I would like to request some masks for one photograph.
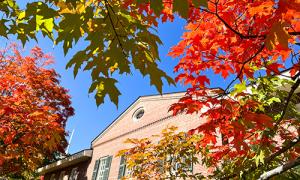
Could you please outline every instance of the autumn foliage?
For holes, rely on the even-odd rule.
[[[66,67],[73,67],[75,77],[81,68],[90,72],[92,82],[88,93],[94,93],[97,105],[103,104],[106,94],[117,105],[120,92],[116,86],[117,81],[116,74],[130,74],[134,68],[144,76],[150,76],[150,84],[155,86],[158,91],[162,93],[163,79],[170,84],[175,83],[165,72],[158,68],[157,62],[160,60],[158,47],[162,42],[155,32],[159,21],[171,22],[176,18],[186,19],[185,31],[180,42],[171,49],[169,56],[180,60],[174,70],[178,75],[174,81],[182,83],[188,87],[186,95],[179,102],[174,104],[170,109],[175,115],[179,113],[197,113],[209,121],[204,124],[191,130],[190,134],[199,133],[203,135],[197,146],[202,149],[202,154],[206,165],[214,168],[213,178],[258,178],[262,173],[285,163],[292,163],[289,169],[283,169],[289,173],[291,168],[300,164],[299,149],[299,111],[296,105],[299,101],[300,69],[299,55],[300,15],[300,0],[294,0],[71,0],[49,0],[30,2],[22,10],[14,0],[5,0],[0,2],[0,11],[4,14],[0,24],[0,36],[14,35],[25,44],[30,39],[36,39],[36,35],[39,31],[54,42],[62,44],[65,54],[80,40],[85,40],[88,44],[70,59]],[[211,89],[211,83],[215,78],[222,79],[221,88]],[[216,144],[217,135],[222,135],[224,142],[221,146]]]
[[[127,139],[125,143],[130,144],[131,148],[119,151],[117,156],[123,157],[126,162],[126,171],[125,175],[122,179],[130,179],[134,178],[139,179],[165,179],[174,180],[179,178],[186,179],[199,179],[204,177],[199,173],[193,173],[193,166],[199,163],[199,158],[197,157],[199,153],[200,149],[195,146],[199,140],[201,136],[197,134],[191,136],[187,136],[186,132],[178,132],[177,130],[178,128],[174,126],[170,126],[162,130],[161,135],[152,135],[152,137],[140,139]]]
[[[298,159],[300,151],[298,144],[300,140],[299,135],[299,113],[296,105],[299,101],[298,90],[300,82],[299,40],[300,30],[300,2],[296,0],[281,0],[277,1],[269,0],[254,1],[244,0],[221,0],[201,1],[197,0],[183,1],[176,0],[155,2],[151,1],[140,1],[128,0],[125,6],[131,7],[138,3],[140,13],[146,13],[145,21],[155,26],[160,18],[163,22],[170,21],[179,16],[187,20],[186,31],[177,45],[171,48],[169,55],[175,58],[179,58],[179,63],[173,70],[179,74],[175,80],[189,87],[185,96],[177,103],[173,104],[170,109],[175,115],[182,112],[190,114],[197,113],[209,121],[205,124],[190,130],[190,134],[199,133],[204,135],[198,144],[203,150],[203,160],[207,166],[216,168],[211,178],[258,178],[262,173],[278,166],[283,163],[297,162],[294,166],[299,165]],[[210,82],[216,78],[226,79],[221,88],[211,89]],[[221,135],[223,139],[223,145],[217,145],[216,140]]]
[[[52,69],[47,69],[44,67],[52,62],[51,56],[43,53],[39,47],[33,48],[29,56],[23,56],[23,52],[15,45],[12,45],[5,49],[1,50],[0,55],[0,147],[0,176],[5,175],[18,175],[31,172],[41,165],[44,159],[52,160],[54,152],[63,152],[67,144],[65,137],[66,135],[65,127],[67,119],[75,113],[71,105],[70,97],[67,93],[67,90],[59,85],[59,75]]]

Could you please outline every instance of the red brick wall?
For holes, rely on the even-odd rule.
[[[93,150],[93,156],[90,164],[87,170],[87,175],[88,179],[91,179],[94,166],[96,160],[102,157],[109,155],[115,156],[118,151],[125,148],[128,148],[126,144],[122,143],[128,138],[136,138],[149,137],[154,134],[160,134],[161,130],[169,126],[173,125],[178,126],[180,131],[186,131],[190,129],[194,128],[198,126],[206,120],[200,118],[196,115],[179,115],[175,117],[170,117],[171,114],[168,111],[171,104],[178,101],[178,96],[183,94],[171,94],[169,95],[164,95],[162,98],[155,96],[146,97],[142,98],[120,116],[119,120],[111,126],[108,131],[104,133],[102,137],[97,138],[92,144]],[[111,166],[110,170],[109,179],[117,179],[119,170],[120,158],[114,157]],[[143,117],[136,122],[132,121],[132,115],[139,107],[144,107],[145,113]],[[202,172],[206,173],[206,168],[199,165],[194,166],[194,172]]]

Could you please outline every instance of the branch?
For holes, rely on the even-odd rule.
[[[287,151],[293,147],[300,142],[300,137],[297,137],[299,138],[293,141],[289,141],[291,142],[287,144],[287,145],[283,147],[279,150],[268,157],[264,158],[264,164],[267,164],[271,162],[274,158]],[[253,166],[248,170],[243,173],[246,174],[250,173],[255,170],[264,165],[262,164],[257,165],[259,166]],[[232,174],[223,178],[221,179],[229,179],[237,176],[240,174]]]
[[[282,148],[276,152],[274,153],[270,156],[266,158],[265,158],[264,162],[268,163],[270,162],[276,157],[281,154],[285,152],[294,146],[298,143],[300,142],[300,137],[297,137],[299,138],[295,140],[290,142],[288,145]]]
[[[239,72],[235,79],[232,80],[225,89],[224,91],[225,95],[226,93],[234,82],[238,79],[239,79],[243,72],[244,66],[251,61],[256,57],[257,57],[260,52],[262,52],[265,46],[266,45],[262,45],[255,54],[248,59],[242,63],[242,67]]]
[[[216,11],[214,12],[208,10],[203,8],[200,8],[200,10],[201,10],[208,13],[215,15],[225,26],[237,35],[242,39],[249,39],[260,38],[265,39],[267,36],[267,34],[257,35],[245,35],[241,33],[237,30],[235,29],[231,26],[218,14],[217,3],[213,3],[216,7]],[[300,32],[288,32],[289,35],[296,36],[300,35]]]
[[[105,1],[105,6],[107,10],[109,19],[111,23],[112,27],[116,37],[117,37],[118,43],[119,44],[123,54],[125,57],[126,59],[127,57],[127,56],[124,50],[123,45],[121,42],[120,37],[120,36],[117,31],[113,21],[109,10],[109,6],[111,7],[108,1],[106,0]]]
[[[259,38],[263,38],[263,39],[267,36],[265,35],[244,35],[239,32],[231,27],[224,19],[220,17],[218,13],[215,13],[216,17],[222,22],[223,22],[223,24],[233,32],[238,35],[241,39],[248,39]]]
[[[284,108],[281,115],[280,119],[278,120],[274,126],[273,132],[274,130],[275,132],[277,128],[280,123],[283,119],[286,113],[288,106],[289,103],[292,97],[296,90],[300,85],[300,77],[299,79],[300,74],[299,72],[296,76],[295,74],[295,78],[298,78],[294,85],[291,88],[291,90],[288,95],[286,99],[286,103],[284,104]],[[299,136],[296,140],[292,141],[287,145],[279,150],[268,157],[264,159],[264,164],[266,164],[272,161],[274,158],[287,151],[300,142],[300,138]],[[257,166],[253,166],[248,170],[244,173],[246,174],[253,171],[262,166],[262,164],[261,164]],[[228,178],[236,177],[237,175],[238,174],[233,174],[226,177],[225,178],[225,179]],[[267,135],[264,132],[263,136]]]
[[[284,108],[281,115],[280,119],[276,122],[275,127],[276,130],[277,128],[277,127],[283,119],[286,113],[288,106],[289,103],[294,93],[299,86],[300,84],[300,78],[298,78],[294,85],[291,87],[291,91],[289,93],[287,97],[286,102],[284,106]],[[296,76],[296,78],[300,76],[300,74],[299,72]]]
[[[260,176],[259,180],[263,180],[268,179],[272,177],[283,173],[284,172],[297,166],[300,165],[300,157],[297,158],[297,159],[290,161],[285,164],[278,167],[267,172],[266,172]]]
[[[289,35],[296,35],[294,36],[300,35],[300,32],[288,32]]]

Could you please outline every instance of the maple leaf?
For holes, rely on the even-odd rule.
[[[272,127],[273,123],[272,122],[273,119],[269,116],[265,114],[261,114],[248,112],[244,116],[245,120],[250,121],[251,121],[261,124],[263,126],[268,127]]]
[[[290,36],[285,28],[289,26],[289,24],[284,22],[277,22],[272,25],[272,26],[269,33],[266,38],[266,47],[270,50],[274,49],[278,44],[282,46],[284,49],[288,49],[288,40],[290,37]]]
[[[63,153],[67,143],[65,138],[66,132],[64,128],[68,118],[75,113],[71,105],[70,97],[65,89],[59,85],[58,74],[52,69],[46,69],[44,61],[48,61],[51,57],[45,54],[37,47],[33,48],[30,55],[23,57],[20,50],[15,45],[11,45],[6,49],[1,51],[3,56],[0,61],[1,66],[0,71],[0,82],[7,82],[4,84],[0,83],[0,125],[1,143],[0,153],[1,169],[0,176],[20,175],[24,172],[30,173],[35,172],[36,168],[41,166],[44,159],[52,159],[54,153],[60,152]],[[22,166],[17,165],[22,163]]]
[[[280,74],[280,69],[279,71],[280,68],[284,69],[285,68],[283,64],[275,63],[273,63],[267,66],[267,74],[271,74],[269,73],[274,72],[276,74]]]

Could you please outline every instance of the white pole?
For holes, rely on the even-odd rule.
[[[70,137],[66,151],[66,154],[68,154],[69,149],[72,139],[75,129],[73,129]]]

